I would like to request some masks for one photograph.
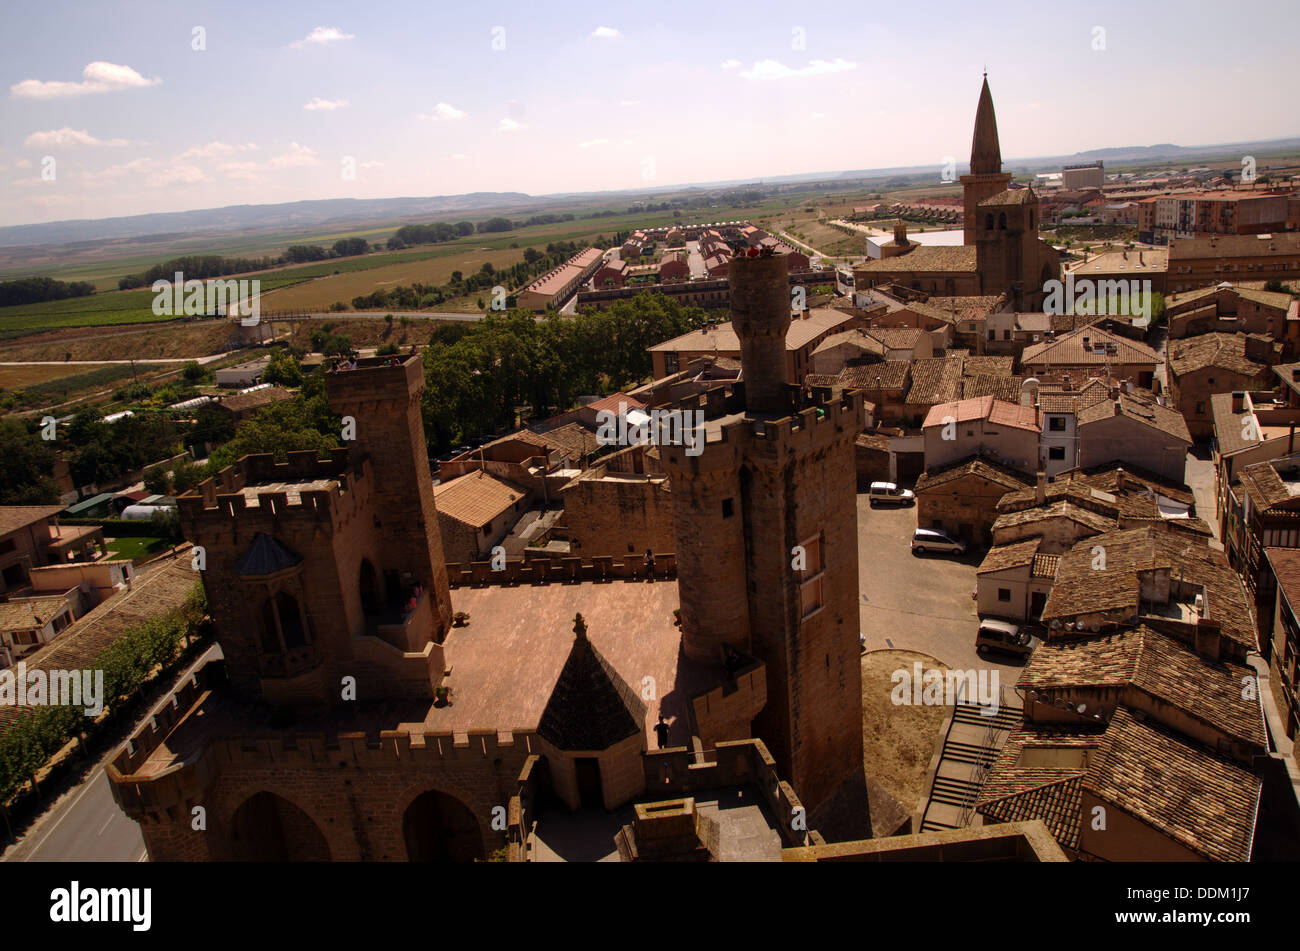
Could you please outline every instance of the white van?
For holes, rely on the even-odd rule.
[[[873,506],[880,504],[905,506],[913,504],[915,500],[914,494],[911,490],[899,488],[896,484],[888,482],[874,482],[870,484],[869,494],[869,503]]]
[[[962,541],[954,539],[945,532],[938,530],[917,528],[914,533],[911,544],[911,549],[914,554],[924,554],[928,552],[946,552],[964,555],[966,551],[965,545]]]

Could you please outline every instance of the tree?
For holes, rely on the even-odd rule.
[[[189,384],[194,385],[199,383],[210,382],[213,378],[213,373],[196,361],[189,361],[184,366],[182,372],[183,379]]]
[[[41,438],[40,430],[31,430],[17,419],[11,417],[0,420],[0,505],[33,505],[56,504],[59,500],[59,492],[52,475],[58,456],[52,443]]]
[[[288,387],[296,387],[302,384],[303,377],[300,369],[293,357],[287,350],[277,348],[270,353],[268,365],[261,375],[262,382],[277,384]]]

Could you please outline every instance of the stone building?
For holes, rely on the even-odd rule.
[[[1207,439],[1214,434],[1213,396],[1217,394],[1268,389],[1274,385],[1274,376],[1270,368],[1277,360],[1278,354],[1272,339],[1261,335],[1206,333],[1197,336],[1168,341],[1167,379],[1170,402],[1181,412],[1194,439]]]
[[[854,441],[865,425],[862,395],[852,390],[829,402],[804,404],[797,389],[787,385],[787,338],[790,322],[785,263],[780,255],[734,258],[731,273],[734,325],[744,365],[743,405],[709,423],[703,453],[689,456],[681,446],[661,446],[662,463],[671,481],[676,528],[683,651],[691,659],[710,660],[733,648],[751,654],[767,665],[767,704],[754,723],[783,773],[796,786],[812,817],[840,793],[857,803],[856,814],[865,820],[862,760],[861,683],[858,637],[858,563]]]

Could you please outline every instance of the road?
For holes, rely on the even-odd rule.
[[[86,781],[64,793],[47,811],[32,824],[18,842],[5,851],[0,861],[15,862],[101,862],[146,861],[146,852],[139,825],[123,813],[114,800],[104,768],[122,749],[123,743],[103,756],[89,772]],[[176,681],[181,681],[202,664],[222,656],[218,645],[212,645]],[[167,700],[165,696],[149,710],[150,717]]]
[[[983,549],[959,558],[947,555],[913,556],[909,545],[917,523],[915,507],[871,508],[865,495],[858,494],[858,512],[861,632],[866,636],[867,651],[895,649],[923,652],[954,669],[998,669],[1002,684],[1014,684],[1023,666],[1012,657],[997,654],[979,655],[974,648],[978,622],[975,598],[976,570],[983,557]]]

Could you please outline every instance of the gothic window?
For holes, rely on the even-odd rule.
[[[998,226],[999,230],[1005,230],[1007,227],[1007,216],[1005,212],[999,214]]]

